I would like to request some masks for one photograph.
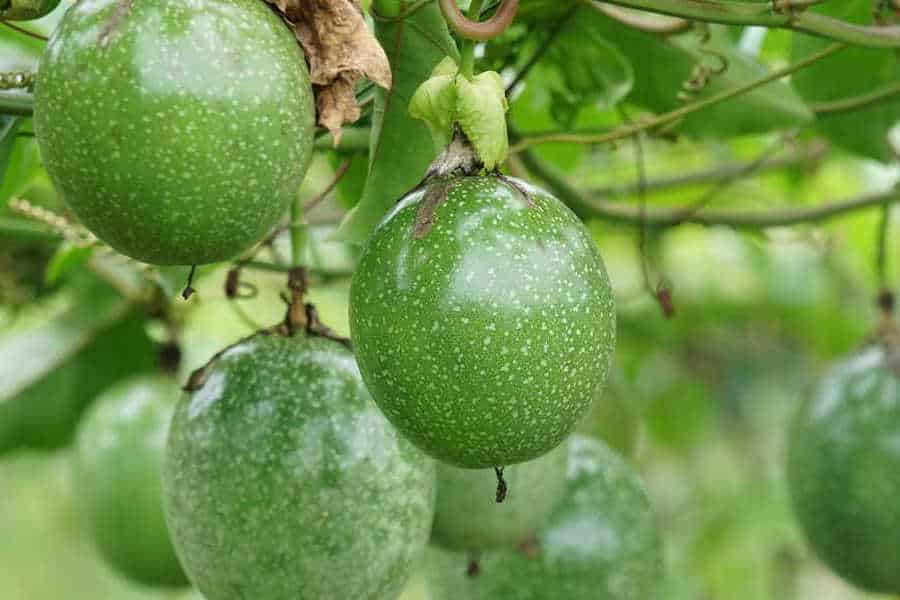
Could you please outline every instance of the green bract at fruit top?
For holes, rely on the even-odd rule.
[[[449,549],[475,551],[501,546],[511,546],[530,538],[545,522],[565,493],[567,451],[564,444],[536,460],[506,468],[503,475],[510,491],[503,503],[497,503],[494,496],[497,480],[493,470],[462,469],[441,463],[437,468],[438,488],[432,542]]]
[[[900,449],[900,378],[896,371],[896,357],[879,346],[873,346],[837,364],[814,389],[793,420],[789,433],[787,472],[795,513],[812,547],[821,559],[846,580],[866,590],[900,595]]]
[[[92,538],[103,557],[120,572],[143,584],[165,586],[185,586],[188,582],[174,551],[167,529],[163,510],[161,477],[164,449],[170,421],[176,403],[182,392],[174,380],[161,376],[145,375],[121,382],[101,395],[79,426],[74,459],[74,483],[81,514],[86,516]]]
[[[533,541],[520,547],[486,552],[480,555],[476,567],[468,564],[467,555],[431,549],[426,563],[432,600],[653,600],[662,575],[660,542],[652,509],[640,479],[630,465],[600,442],[576,434],[569,443],[568,486],[566,496]]]
[[[379,411],[364,388],[351,352],[338,341],[298,333],[293,338],[260,334],[229,348],[192,379],[200,386],[180,403],[174,416],[166,456],[164,479],[166,512],[176,548],[190,578],[207,600],[393,600],[403,587],[428,540],[433,514],[435,483],[434,463],[399,435]]]
[[[17,21],[38,19],[52,12],[59,4],[60,0],[0,0],[0,21]]]
[[[581,221],[554,196],[518,180],[489,175],[434,178],[399,202],[369,240],[352,281],[350,312],[351,330],[363,378],[376,401],[394,425],[425,451],[450,464],[468,468],[503,466],[534,459],[560,444],[584,414],[608,374],[615,341],[615,312],[610,284],[599,251]]]
[[[154,264],[199,264],[227,260],[261,239],[276,224],[298,192],[311,158],[315,113],[310,82],[302,49],[281,19],[261,0],[140,0],[95,0],[72,5],[49,43],[40,64],[35,91],[35,131],[45,165],[57,190],[83,224],[110,246],[131,257]]]

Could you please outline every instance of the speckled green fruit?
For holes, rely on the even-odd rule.
[[[177,401],[182,392],[174,380],[162,376],[144,375],[120,382],[101,395],[81,423],[77,435],[74,463],[74,484],[81,514],[85,516],[96,547],[109,564],[128,577],[143,584],[163,586],[185,586],[187,581],[171,543],[164,517],[161,480],[164,449],[170,421]]]
[[[504,474],[508,489],[507,497],[503,503],[496,503],[497,478],[493,469],[483,470],[463,469],[440,463],[437,468],[438,488],[432,542],[449,549],[475,551],[502,546],[511,546],[530,538],[544,523],[565,494],[567,450],[564,444],[537,459],[506,468]]]
[[[843,578],[865,590],[900,595],[900,377],[885,363],[885,352],[879,347],[871,347],[839,363],[817,384],[796,415],[789,431],[787,472],[795,513],[812,547],[820,558]]]
[[[352,284],[350,314],[352,335],[364,380],[379,406],[399,429],[426,452],[446,462],[469,469],[502,466],[534,459],[560,444],[588,408],[607,376],[615,342],[615,311],[610,285],[599,251],[582,222],[556,198],[523,182],[516,182],[530,197],[496,176],[485,176],[436,181],[404,198],[373,234],[362,256]],[[446,200],[432,211],[430,199],[442,185],[449,189]]]
[[[432,548],[428,553],[429,586],[432,600],[654,600],[661,577],[661,549],[654,516],[647,496],[638,475],[623,459],[598,441],[575,434],[569,441],[568,485],[566,496],[556,509],[530,548],[512,548],[482,553],[478,559],[480,573],[474,577],[467,573],[468,556]]]
[[[72,5],[49,43],[41,61],[35,91],[35,131],[45,166],[58,192],[85,226],[116,250],[137,259],[154,264],[200,264],[226,260],[260,240],[283,215],[298,191],[311,157],[315,114],[311,86],[302,51],[283,21],[261,0],[143,0],[136,2],[93,0]]]
[[[435,490],[434,463],[401,436],[382,415],[364,388],[352,353],[336,341],[299,335],[294,338],[258,335],[227,350],[207,368],[205,384],[179,404],[172,423],[164,471],[167,517],[177,550],[188,575],[207,600],[395,600],[427,543],[432,521]]]

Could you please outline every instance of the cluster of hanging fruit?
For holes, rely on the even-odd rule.
[[[474,74],[465,62],[443,61],[413,99],[411,113],[427,122],[444,151],[418,187],[399,201],[372,234],[353,278],[350,309],[352,344],[329,334],[297,293],[285,322],[223,350],[189,379],[186,394],[165,376],[134,379],[106,392],[80,426],[76,464],[81,501],[100,550],[119,570],[144,583],[175,586],[191,581],[208,600],[395,599],[423,558],[433,599],[650,599],[662,571],[659,541],[649,501],[633,468],[598,441],[571,434],[606,381],[615,342],[615,312],[610,284],[598,249],[582,223],[554,196],[496,171],[507,151],[504,89],[497,73]],[[122,253],[148,263],[193,265],[228,260],[259,241],[276,225],[291,203],[310,163],[315,124],[314,95],[302,50],[280,16],[260,0],[98,0],[73,4],[47,47],[35,86],[35,131],[48,174],[70,209],[100,240]],[[895,538],[900,512],[884,510],[899,496],[896,337],[886,336],[882,344],[838,367],[799,414],[791,436],[789,474],[800,520],[821,556],[852,582],[877,591],[900,592]],[[509,0],[497,18],[511,17]]]

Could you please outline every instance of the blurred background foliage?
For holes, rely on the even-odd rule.
[[[612,381],[581,429],[605,438],[637,464],[648,483],[665,541],[668,574],[660,597],[669,600],[859,600],[867,598],[828,573],[808,551],[790,511],[782,469],[786,422],[807,389],[831,361],[860,345],[875,326],[880,210],[868,210],[820,225],[738,232],[728,228],[688,225],[642,232],[636,227],[589,219],[588,224],[605,256],[619,306],[619,339]],[[281,318],[283,276],[245,268],[242,279],[257,288],[254,299],[225,298],[226,266],[201,269],[191,301],[174,300],[187,278],[187,269],[148,269],[102,249],[85,250],[10,208],[12,198],[65,214],[42,170],[27,118],[0,145],[0,162],[9,162],[0,190],[0,468],[0,596],[15,600],[196,599],[196,594],[139,589],[111,572],[98,558],[86,539],[73,503],[67,444],[79,415],[95,393],[129,373],[150,370],[175,335],[180,341],[183,377],[225,345]],[[891,188],[899,181],[883,131],[900,117],[900,103],[886,103],[873,112],[814,124],[810,103],[860,93],[894,77],[896,54],[882,53],[883,69],[859,69],[873,51],[852,51],[818,75],[815,70],[700,114],[680,124],[678,138],[645,140],[641,148],[649,182],[647,206],[688,205],[711,190],[710,207],[765,208],[807,205]],[[511,121],[522,133],[608,128],[630,113],[661,112],[679,106],[675,93],[703,57],[695,34],[673,41],[627,29],[604,16],[560,24],[558,43],[529,74],[512,102]],[[308,261],[314,274],[313,300],[329,325],[347,334],[347,294],[355,249],[327,239],[343,212],[360,197],[367,167],[365,155],[320,152],[302,193],[312,199],[349,160],[339,191],[312,212]],[[639,203],[635,142],[625,139],[613,146],[542,145],[536,154],[578,186],[612,202]],[[777,31],[713,27],[710,44],[729,57],[729,71],[698,93],[713,93],[812,52],[820,41]],[[480,56],[485,66],[518,67],[546,41],[547,29],[516,26]],[[33,70],[42,43],[0,27],[0,71]],[[721,186],[719,178],[684,178],[685,173],[721,172],[724,165],[744,165],[762,156],[784,161],[776,168],[759,168]],[[522,23],[574,10],[571,3],[523,2]],[[889,227],[885,284],[897,284],[896,225]],[[673,292],[675,315],[667,320],[651,291],[662,281]],[[59,13],[27,25],[34,31],[51,32]],[[411,584],[408,599],[421,600],[427,593],[421,577]],[[278,239],[271,253],[285,252],[285,241]],[[604,42],[585,48],[584,35]]]

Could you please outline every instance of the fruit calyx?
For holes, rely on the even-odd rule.
[[[489,71],[467,78],[455,62],[448,56],[433,69],[432,76],[418,88],[410,102],[409,112],[411,116],[424,121],[431,131],[436,147],[443,148],[451,144],[457,130],[461,130],[469,139],[479,160],[490,171],[506,160],[509,150],[506,116],[508,105],[503,80],[497,72]]]
[[[430,166],[422,182],[411,191],[415,192],[424,188],[426,193],[420,204],[416,217],[413,235],[417,239],[424,239],[431,230],[434,224],[436,210],[445,202],[454,186],[455,180],[460,177],[476,177],[484,170],[485,166],[469,138],[457,123],[453,128],[453,137],[438,157]],[[530,208],[537,207],[529,191],[513,179],[505,176],[495,167],[489,174],[497,178],[524,198]]]
[[[352,351],[350,339],[341,336],[322,322],[314,305],[304,301],[308,288],[306,269],[302,267],[295,267],[288,272],[288,289],[291,296],[283,295],[282,297],[288,305],[284,319],[274,326],[262,329],[224,348],[213,356],[206,364],[191,373],[183,389],[188,392],[194,392],[202,388],[206,381],[211,368],[224,354],[258,336],[271,336],[293,337],[300,333],[308,337],[321,337],[339,343]]]

